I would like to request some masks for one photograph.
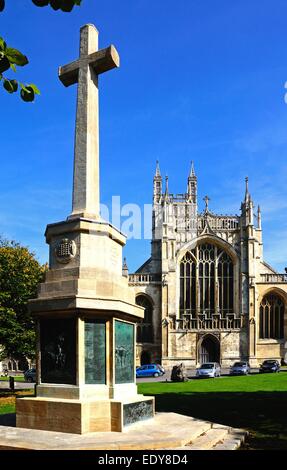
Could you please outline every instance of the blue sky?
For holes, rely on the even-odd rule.
[[[42,262],[47,260],[48,251],[44,238],[46,224],[65,219],[71,210],[72,172],[76,87],[64,88],[56,76],[58,67],[78,57],[79,28],[86,23],[94,23],[100,31],[100,48],[115,43],[121,58],[121,67],[100,77],[101,201],[109,206],[114,195],[121,195],[121,203],[147,204],[151,202],[155,161],[159,159],[162,172],[169,175],[170,192],[185,192],[190,160],[194,160],[198,178],[200,209],[204,204],[202,199],[207,193],[211,199],[210,210],[221,213],[238,213],[244,193],[244,177],[249,176],[251,193],[256,204],[260,203],[262,210],[265,259],[281,272],[287,264],[287,201],[286,192],[287,170],[287,105],[284,100],[287,77],[287,0],[176,0],[83,0],[83,5],[69,14],[34,7],[30,0],[7,0],[7,8],[0,16],[0,33],[11,46],[17,47],[29,57],[30,64],[19,71],[18,78],[28,83],[35,82],[41,90],[41,96],[31,105],[0,91],[1,128],[0,234],[15,239],[30,247]],[[149,240],[129,240],[125,252],[130,270],[135,270],[150,254]]]

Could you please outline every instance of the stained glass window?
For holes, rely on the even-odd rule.
[[[200,244],[194,249],[185,254],[180,263],[180,299],[179,303],[180,317],[187,315],[194,319],[199,314],[205,314],[206,318],[211,318],[212,314],[219,313],[223,319],[227,313],[234,313],[234,267],[231,257],[223,250],[217,246],[209,243]]]
[[[260,315],[259,332],[259,336],[261,339],[268,338],[278,339],[283,338],[284,334],[284,302],[278,295],[274,294],[270,294],[265,296],[262,300],[260,304]]]

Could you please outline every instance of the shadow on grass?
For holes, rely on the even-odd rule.
[[[174,412],[195,417],[201,419],[248,430],[251,433],[243,449],[265,449],[287,450],[287,415],[286,411],[287,399],[287,392],[259,392],[255,393],[241,392],[198,393],[167,394],[162,394],[156,395],[156,411],[165,412]]]

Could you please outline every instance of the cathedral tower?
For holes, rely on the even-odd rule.
[[[245,179],[245,192],[240,214],[215,214],[210,207],[210,199],[207,195],[202,213],[198,210],[197,181],[193,163],[187,181],[187,192],[176,195],[170,191],[168,177],[163,191],[161,174],[157,163],[153,189],[153,223],[151,256],[135,273],[129,276],[129,284],[134,287],[136,303],[145,307],[145,320],[138,325],[137,361],[143,363],[161,361],[167,368],[184,361],[186,367],[192,368],[204,362],[220,362],[223,367],[228,367],[235,361],[244,360],[255,366],[264,359],[269,358],[280,360],[287,355],[286,343],[287,333],[287,275],[278,273],[263,260],[261,208],[254,215],[254,203],[249,191],[249,180]]]

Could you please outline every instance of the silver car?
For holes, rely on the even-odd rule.
[[[200,366],[197,370],[196,373],[196,377],[201,378],[211,378],[220,377],[221,373],[221,369],[219,364],[214,362],[208,362],[210,363],[205,363]]]
[[[247,375],[249,372],[250,374],[250,367],[248,362],[241,361],[239,362],[240,361],[236,362],[230,367],[230,375]]]

